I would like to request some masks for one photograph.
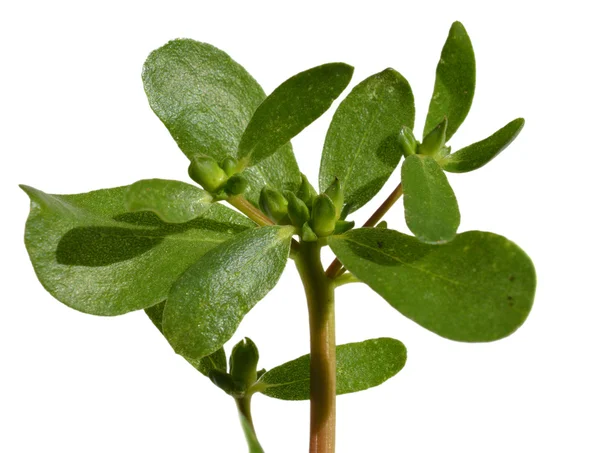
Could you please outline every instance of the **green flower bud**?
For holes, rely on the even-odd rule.
[[[190,178],[201,185],[206,191],[213,193],[218,191],[227,181],[227,175],[214,159],[207,156],[199,156],[193,158],[188,170]]]
[[[208,372],[208,376],[213,383],[227,394],[232,395],[236,393],[236,387],[232,376],[227,373],[217,369],[213,369]]]
[[[237,162],[234,158],[230,157],[226,157],[221,164],[221,168],[226,172],[227,176],[231,176],[237,172],[237,167],[238,163]]]
[[[309,222],[307,222],[303,224],[301,231],[301,237],[302,241],[309,242],[316,242],[318,239],[318,237],[312,229],[309,224]]]
[[[355,227],[355,222],[353,221],[338,220],[335,225],[334,234],[342,234],[351,229]]]
[[[320,194],[314,199],[311,217],[311,227],[318,237],[325,237],[330,235],[333,233],[337,219],[336,207],[330,197],[326,194]]]
[[[240,174],[235,174],[229,178],[225,186],[225,191],[230,195],[238,195],[243,193],[246,189],[248,185],[248,182],[246,178]]]
[[[310,219],[310,213],[308,208],[304,202],[296,196],[293,192],[289,191],[284,191],[284,195],[288,202],[288,215],[293,225],[299,228],[306,222]]]
[[[234,346],[229,360],[230,372],[233,381],[241,385],[244,391],[256,382],[257,378],[257,366],[259,358],[258,350],[255,344],[249,338],[245,338]]]
[[[387,221],[380,221],[376,226],[376,228],[385,229],[389,228],[388,227]]]
[[[288,203],[287,201],[281,192],[266,186],[261,191],[259,202],[260,206],[264,213],[268,215],[274,222],[278,223],[286,217],[288,209]]]
[[[431,156],[437,156],[440,151],[445,144],[446,138],[446,131],[448,122],[445,116],[441,123],[440,123],[424,138],[422,143],[418,147],[418,154],[421,154]]]
[[[336,217],[339,218],[342,210],[344,201],[343,192],[339,179],[336,176],[333,182],[326,190],[324,193],[330,197],[335,207],[336,211]]]
[[[304,202],[306,206],[310,208],[312,205],[313,200],[317,195],[317,193],[304,174],[301,174],[302,180],[301,184],[297,192],[297,196]]]
[[[406,126],[402,126],[399,135],[399,140],[403,155],[406,157],[416,153],[419,144],[414,135],[412,130]]]

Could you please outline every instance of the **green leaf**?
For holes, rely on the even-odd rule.
[[[323,114],[346,87],[351,80],[353,68],[347,64],[339,63],[329,63],[302,72],[288,79],[273,91],[256,110],[241,139],[238,157],[252,166],[272,154]]]
[[[454,193],[443,171],[437,162],[432,157],[421,155],[411,155],[403,163],[401,172],[404,195],[404,205],[406,222],[408,227],[420,241],[430,243],[441,243],[453,240],[460,222],[460,213]]]
[[[195,359],[184,357],[191,365],[207,377],[210,371],[215,369],[219,371],[226,372],[227,370],[227,361],[224,349],[222,347],[210,355],[199,359]],[[146,308],[145,312],[162,335],[163,334],[162,323],[165,301],[162,302],[151,307]]]
[[[390,338],[378,338],[356,343],[351,343],[337,346],[336,393],[339,395],[361,391],[379,385],[396,374],[404,367],[406,360],[406,348],[400,341]],[[269,370],[263,375],[257,385],[261,392],[270,397],[286,400],[305,400],[310,398],[310,355],[308,354]]]
[[[125,207],[124,200],[129,187],[120,187],[73,195],[50,195],[28,186],[21,186],[31,199],[31,211],[26,225],[25,243],[38,278],[45,288],[58,300],[79,311],[99,315],[117,315],[155,305],[165,299],[172,284],[180,274],[212,247],[255,225],[245,217],[223,206],[213,205],[199,218],[183,224],[167,224],[150,212],[130,213]]]
[[[450,172],[459,173],[472,171],[485,165],[511,144],[518,135],[524,126],[524,119],[518,118],[509,123],[489,137],[481,141],[468,146],[444,158],[440,163],[443,169]]]
[[[470,109],[474,95],[476,72],[475,57],[470,39],[463,25],[459,22],[453,22],[447,40],[443,48],[436,72],[436,79],[423,134],[424,138],[447,116],[448,122],[446,133],[446,140],[450,139],[465,119]]]
[[[165,125],[181,149],[191,161],[194,155],[202,154],[210,156],[221,162],[227,157],[236,157],[240,140],[254,112],[265,98],[265,92],[247,71],[224,52],[210,45],[188,39],[177,39],[152,52],[145,63],[142,77],[151,108]],[[256,204],[261,187],[268,184],[281,190],[295,190],[300,182],[300,173],[290,144],[284,144],[278,152],[251,169],[244,172],[250,182],[249,197]]]
[[[130,186],[125,195],[125,206],[130,212],[150,211],[155,213],[162,221],[169,223],[184,223],[190,221],[199,216],[211,206],[212,198],[207,192],[195,186],[180,181],[157,179],[139,180]]]
[[[373,289],[400,312],[417,323],[443,337],[463,342],[482,342],[493,341],[510,335],[524,322],[532,307],[536,283],[535,271],[531,260],[518,246],[502,236],[484,232],[472,231],[460,234],[450,243],[442,245],[429,245],[420,242],[416,239],[393,230],[364,228],[350,231],[343,235],[330,238],[329,244],[337,257],[350,272]]]
[[[284,269],[288,256],[294,227],[269,226],[247,231],[207,253],[175,282],[169,294],[165,308],[163,325],[166,336],[176,352],[186,357],[198,358],[211,354],[231,338],[245,314],[274,287]]]
[[[414,122],[415,111],[413,94],[409,84],[399,73],[390,68],[369,77],[357,85],[340,105],[336,111],[326,136],[320,167],[319,184],[322,192],[326,190],[336,177],[340,180],[344,194],[345,203],[350,206],[350,212],[357,210],[372,198],[381,188],[397,166],[402,154],[402,148],[399,138],[399,132],[403,125],[412,129]]]
[[[265,453],[261,446],[258,440],[255,432],[247,418],[240,412],[239,415],[241,424],[245,435],[249,450],[249,453]]]

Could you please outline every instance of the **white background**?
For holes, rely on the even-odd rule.
[[[463,453],[598,452],[600,314],[598,288],[598,167],[600,163],[598,69],[600,34],[592,1],[413,2],[372,0],[359,2],[179,2],[92,2],[3,1],[0,13],[0,131],[2,219],[0,357],[0,452],[147,452],[245,452],[233,402],[172,351],[141,311],[110,319],[80,314],[55,301],[37,281],[21,240],[29,202],[16,185],[23,182],[51,193],[77,193],[153,177],[187,180],[187,161],[148,106],[139,74],[147,53],[172,39],[183,36],[215,44],[248,69],[268,92],[294,73],[325,62],[343,61],[356,66],[353,84],[391,65],[411,82],[417,104],[417,131],[422,129],[439,54],[452,21],[461,19],[472,38],[477,58],[478,84],[471,114],[451,142],[454,150],[485,137],[518,115],[528,120],[520,137],[489,166],[469,174],[449,175],[462,211],[461,231],[480,229],[506,235],[528,251],[536,265],[539,280],[535,306],[526,324],[511,337],[491,344],[462,344],[444,340],[408,321],[363,285],[349,285],[339,290],[337,309],[339,343],[383,336],[398,338],[407,345],[409,357],[404,371],[378,388],[338,399],[338,452],[458,452]],[[250,335],[262,351],[261,365],[269,368],[308,352],[307,319],[300,283],[290,265],[277,287],[245,318],[233,341]],[[280,402],[258,395],[253,402],[257,429],[266,452],[306,452],[309,403]],[[301,168],[316,183],[320,149],[335,106],[293,141]],[[397,173],[376,199],[360,212],[356,219],[362,222],[397,182]],[[400,202],[387,219],[405,232]]]

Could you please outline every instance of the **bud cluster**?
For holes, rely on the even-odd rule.
[[[413,154],[419,154],[433,157],[437,162],[447,156],[450,152],[450,147],[445,146],[446,138],[446,133],[448,122],[446,116],[444,118],[429,134],[425,136],[421,144],[417,141],[411,129],[405,126],[401,128],[399,136],[400,143],[404,156],[407,157]]]
[[[340,182],[337,177],[324,193],[318,194],[308,181],[305,175],[302,175],[302,182],[296,193],[286,190],[282,192],[266,185],[261,192],[259,204],[263,212],[277,224],[295,226],[299,235],[303,241],[310,242],[316,241],[320,238],[344,232],[352,228],[355,223],[343,220],[344,197]]]
[[[191,162],[188,171],[190,178],[201,185],[204,189],[212,194],[217,199],[224,199],[229,196],[242,194],[247,187],[248,183],[247,179],[238,172],[238,162],[234,159],[230,157],[225,158],[220,164],[210,156],[200,155],[194,157]]]

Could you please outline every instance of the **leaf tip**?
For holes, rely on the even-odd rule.
[[[42,192],[35,188],[34,187],[23,184],[18,184],[19,188],[25,192],[28,196],[30,199],[34,199],[37,195],[41,193]]]
[[[466,34],[466,30],[462,22],[458,21],[454,21],[452,24],[450,29],[452,33],[456,33],[457,32]]]

